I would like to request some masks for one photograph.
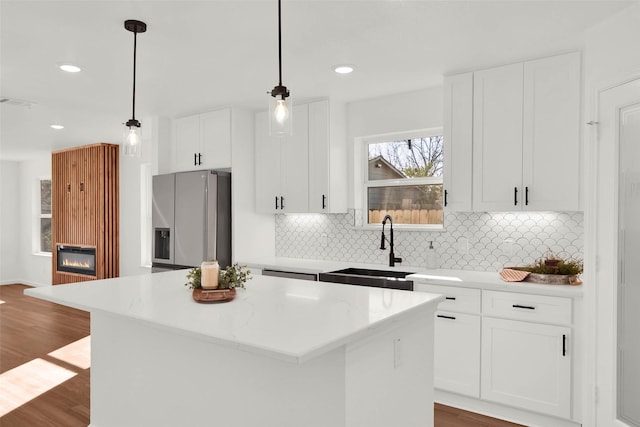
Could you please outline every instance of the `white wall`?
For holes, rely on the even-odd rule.
[[[355,138],[369,136],[437,127],[441,127],[443,123],[443,93],[442,86],[425,89],[355,102],[347,104],[347,133],[348,155],[347,164],[349,181],[348,202],[349,207],[357,207],[355,200],[359,199],[359,194],[355,194],[354,183],[360,181],[361,171],[354,167],[354,158],[356,147]]]
[[[20,163],[3,160],[0,164],[0,280],[0,284],[11,283],[17,283],[20,276],[19,261],[19,254],[14,245],[19,242],[20,235],[19,231],[21,215],[20,214],[20,197],[18,176]]]
[[[119,255],[120,261],[120,276],[128,276],[146,273],[150,273],[150,267],[141,265],[141,201],[141,181],[140,172],[141,164],[151,162],[153,147],[148,135],[143,132],[142,137],[142,152],[140,157],[125,157],[123,146],[120,150],[120,205],[120,251]],[[145,196],[151,199],[151,194]]]
[[[585,284],[585,305],[589,315],[586,316],[586,328],[589,332],[586,352],[588,356],[587,360],[585,384],[585,400],[583,406],[586,410],[583,421],[585,426],[600,426],[623,425],[614,420],[616,411],[614,371],[615,373],[614,331],[616,320],[615,305],[616,283],[599,283],[595,282],[596,272],[596,250],[598,243],[595,238],[596,227],[613,227],[617,210],[612,207],[609,218],[595,217],[596,194],[590,190],[597,185],[599,168],[597,154],[597,127],[591,127],[589,132],[585,132],[586,157],[585,162]],[[598,92],[627,80],[640,77],[640,55],[638,51],[640,36],[640,2],[637,2],[626,9],[587,31],[585,35],[585,121],[597,120]],[[614,277],[612,265],[601,265],[597,273],[599,277]],[[596,385],[599,390],[599,404],[593,405]]]
[[[34,254],[33,242],[39,240],[39,231],[35,221],[38,216],[39,198],[36,188],[38,188],[39,179],[51,176],[51,155],[42,155],[38,157],[24,161],[19,164],[16,182],[19,189],[19,201],[17,208],[20,218],[18,226],[19,245],[18,254],[18,282],[29,285],[38,286],[44,286],[51,285],[52,273],[52,259],[50,255]]]

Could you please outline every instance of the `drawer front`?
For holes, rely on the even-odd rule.
[[[568,325],[572,324],[572,306],[570,298],[535,295],[495,291],[483,291],[482,296],[483,315],[535,322]]]
[[[447,286],[433,285],[414,282],[414,290],[419,291],[440,294],[444,295],[446,299],[437,306],[439,310],[451,311],[467,313],[480,313],[481,305],[481,289],[475,289]]]

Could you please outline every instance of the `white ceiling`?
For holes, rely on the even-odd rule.
[[[10,1],[0,0],[1,47],[1,97],[29,101],[30,107],[1,104],[0,160],[20,160],[52,150],[102,141],[120,143],[124,129],[123,123],[131,117],[133,35],[122,27],[126,18],[146,21],[148,32],[138,35],[136,119],[157,115],[171,118],[231,105],[258,109],[267,106],[267,92],[277,84],[277,0],[189,1]],[[327,96],[346,102],[440,85],[444,74],[497,65],[582,48],[583,31],[634,2],[630,1],[535,0],[457,1],[282,0],[283,53],[283,81],[296,101]],[[340,63],[354,64],[357,70],[351,75],[336,75],[331,66]],[[68,74],[56,68],[61,62],[71,62],[83,68],[82,73]],[[66,129],[56,132],[48,126],[52,123],[62,123]]]

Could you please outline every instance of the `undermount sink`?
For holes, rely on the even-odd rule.
[[[412,272],[408,272],[368,269],[355,268],[349,268],[340,270],[329,272],[319,274],[319,281],[326,282],[339,283],[355,285],[377,287],[413,291],[413,281],[404,278],[408,275],[413,274]]]

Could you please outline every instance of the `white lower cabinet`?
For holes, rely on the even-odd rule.
[[[571,414],[571,355],[567,346],[571,335],[571,329],[567,327],[485,317],[482,321],[482,376],[481,398],[564,418],[569,418]]]
[[[442,294],[446,299],[438,305],[435,322],[434,363],[434,385],[436,389],[474,398],[479,402],[493,403],[526,410],[548,416],[572,420],[572,302],[570,298],[437,285],[415,282],[414,290]]]
[[[451,312],[437,311],[435,322],[434,367],[434,387],[474,397],[480,397],[480,316],[476,315]]]

